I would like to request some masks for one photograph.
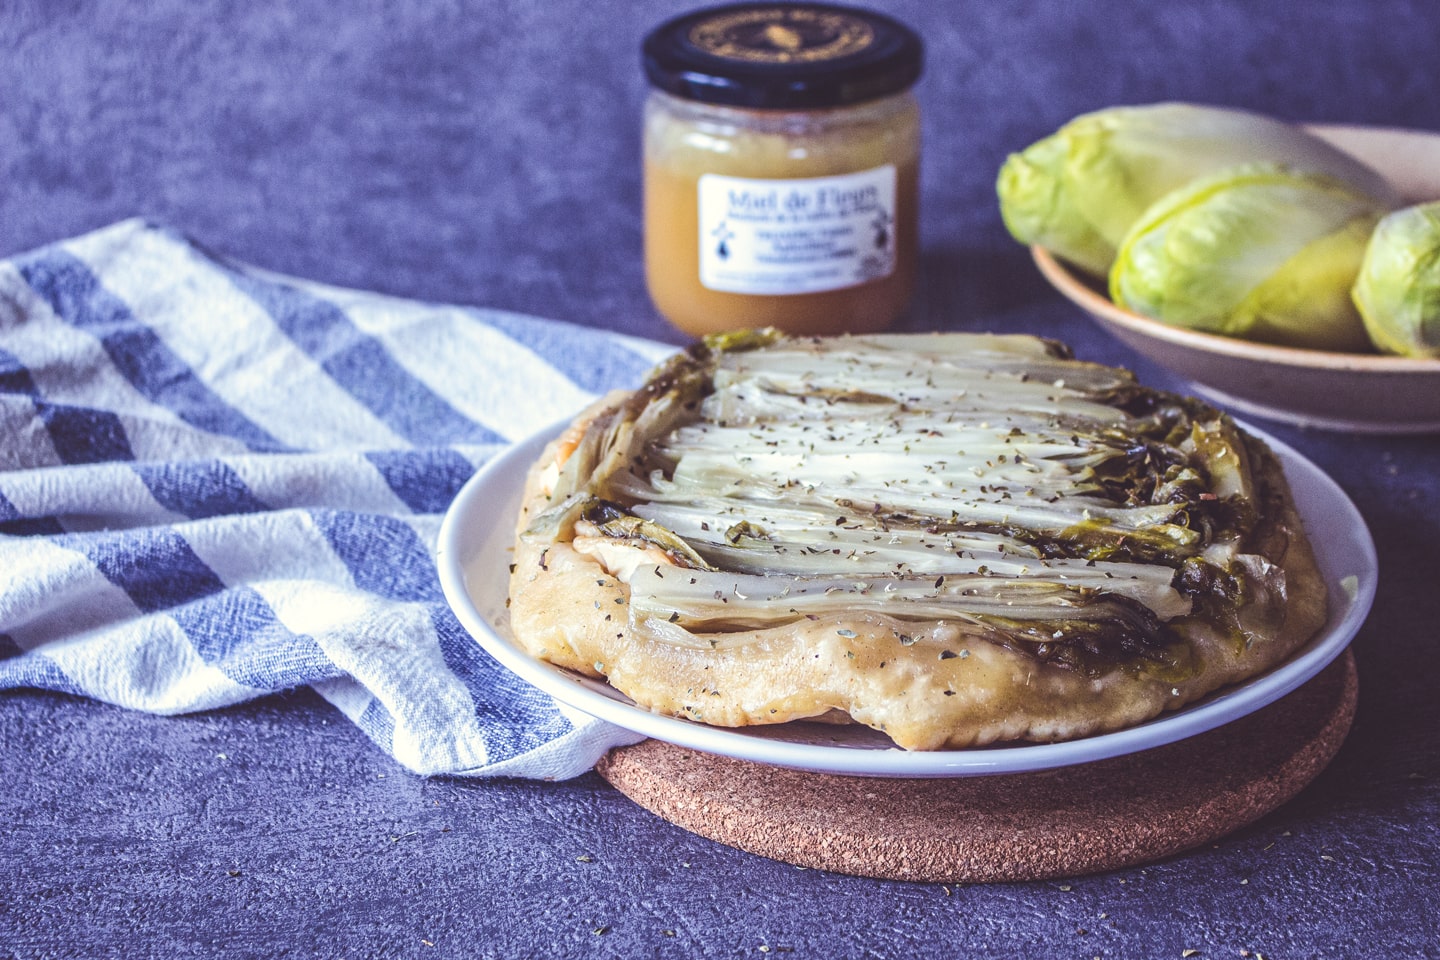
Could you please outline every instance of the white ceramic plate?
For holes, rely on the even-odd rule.
[[[1253,428],[1246,428],[1269,442],[1282,461],[1330,591],[1329,620],[1321,634],[1289,661],[1267,674],[1171,714],[1130,729],[1064,743],[1009,745],[955,751],[913,752],[898,750],[884,735],[857,725],[798,723],[731,729],[650,713],[606,684],[534,659],[512,640],[505,611],[511,543],[526,472],[561,425],[516,445],[485,465],[461,490],[447,513],[439,536],[438,567],[445,595],[461,623],[490,654],[520,677],[568,705],[644,735],[706,752],[814,772],[895,777],[944,777],[1025,772],[1088,762],[1145,750],[1207,731],[1260,709],[1299,687],[1339,655],[1358,631],[1373,601],[1378,571],[1374,545],[1358,511],[1335,482],[1293,450]]]
[[[1128,346],[1186,379],[1192,391],[1232,410],[1304,425],[1351,432],[1402,434],[1440,432],[1440,360],[1308,350],[1263,344],[1174,327],[1118,307],[1096,285],[1038,246],[1031,251],[1041,272],[1065,296],[1092,316],[1101,326]],[[1440,199],[1440,134],[1356,126],[1314,126],[1309,129],[1383,173],[1409,202]]]

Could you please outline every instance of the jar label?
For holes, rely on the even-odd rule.
[[[767,295],[814,293],[849,287],[892,275],[896,266],[895,235],[896,167],[889,164],[856,173],[829,177],[769,180],[706,174],[699,178],[698,201],[700,282],[705,288],[725,292]]]

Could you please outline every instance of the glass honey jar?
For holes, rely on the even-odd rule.
[[[662,24],[643,43],[643,63],[652,88],[643,117],[645,261],[648,290],[657,309],[680,329],[695,336],[732,329],[772,326],[797,334],[877,332],[893,325],[911,296],[917,265],[920,114],[911,88],[921,73],[923,50],[919,36],[901,23],[871,11],[825,4],[777,3],[733,5],[695,11]]]

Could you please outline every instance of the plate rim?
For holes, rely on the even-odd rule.
[[[716,727],[652,712],[599,690],[607,685],[535,659],[508,638],[480,611],[469,589],[464,551],[472,507],[510,472],[522,480],[501,493],[505,536],[515,528],[511,503],[517,501],[524,475],[548,442],[571,423],[568,418],[535,433],[489,459],[463,486],[445,513],[437,540],[436,563],[445,599],[461,624],[477,643],[512,673],[571,708],[639,734],[703,752],[816,773],[897,778],[943,778],[1035,772],[1115,758],[1174,743],[1230,723],[1272,704],[1314,677],[1345,650],[1366,621],[1375,598],[1379,571],[1374,540],[1359,510],[1333,478],[1293,448],[1263,430],[1237,419],[1243,429],[1272,446],[1294,489],[1293,468],[1304,476],[1304,487],[1317,486],[1349,520],[1338,535],[1356,540],[1359,582],[1346,607],[1335,596],[1344,586],[1327,578],[1331,616],[1318,636],[1276,668],[1182,709],[1121,730],[1068,741],[937,751],[913,751],[810,744],[747,732],[748,728]],[[1297,505],[1313,544],[1319,545],[1315,522],[1297,496]]]

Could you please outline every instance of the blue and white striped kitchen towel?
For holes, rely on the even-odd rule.
[[[406,767],[419,773],[564,778],[586,771],[607,748],[639,738],[556,704],[499,666],[467,635],[444,602],[432,559],[441,516],[474,468],[511,443],[574,411],[606,388],[634,384],[673,347],[508,313],[424,304],[279,277],[210,255],[170,230],[137,219],[0,262],[0,689],[30,687],[67,692],[158,714],[206,710],[289,688],[311,685]]]

